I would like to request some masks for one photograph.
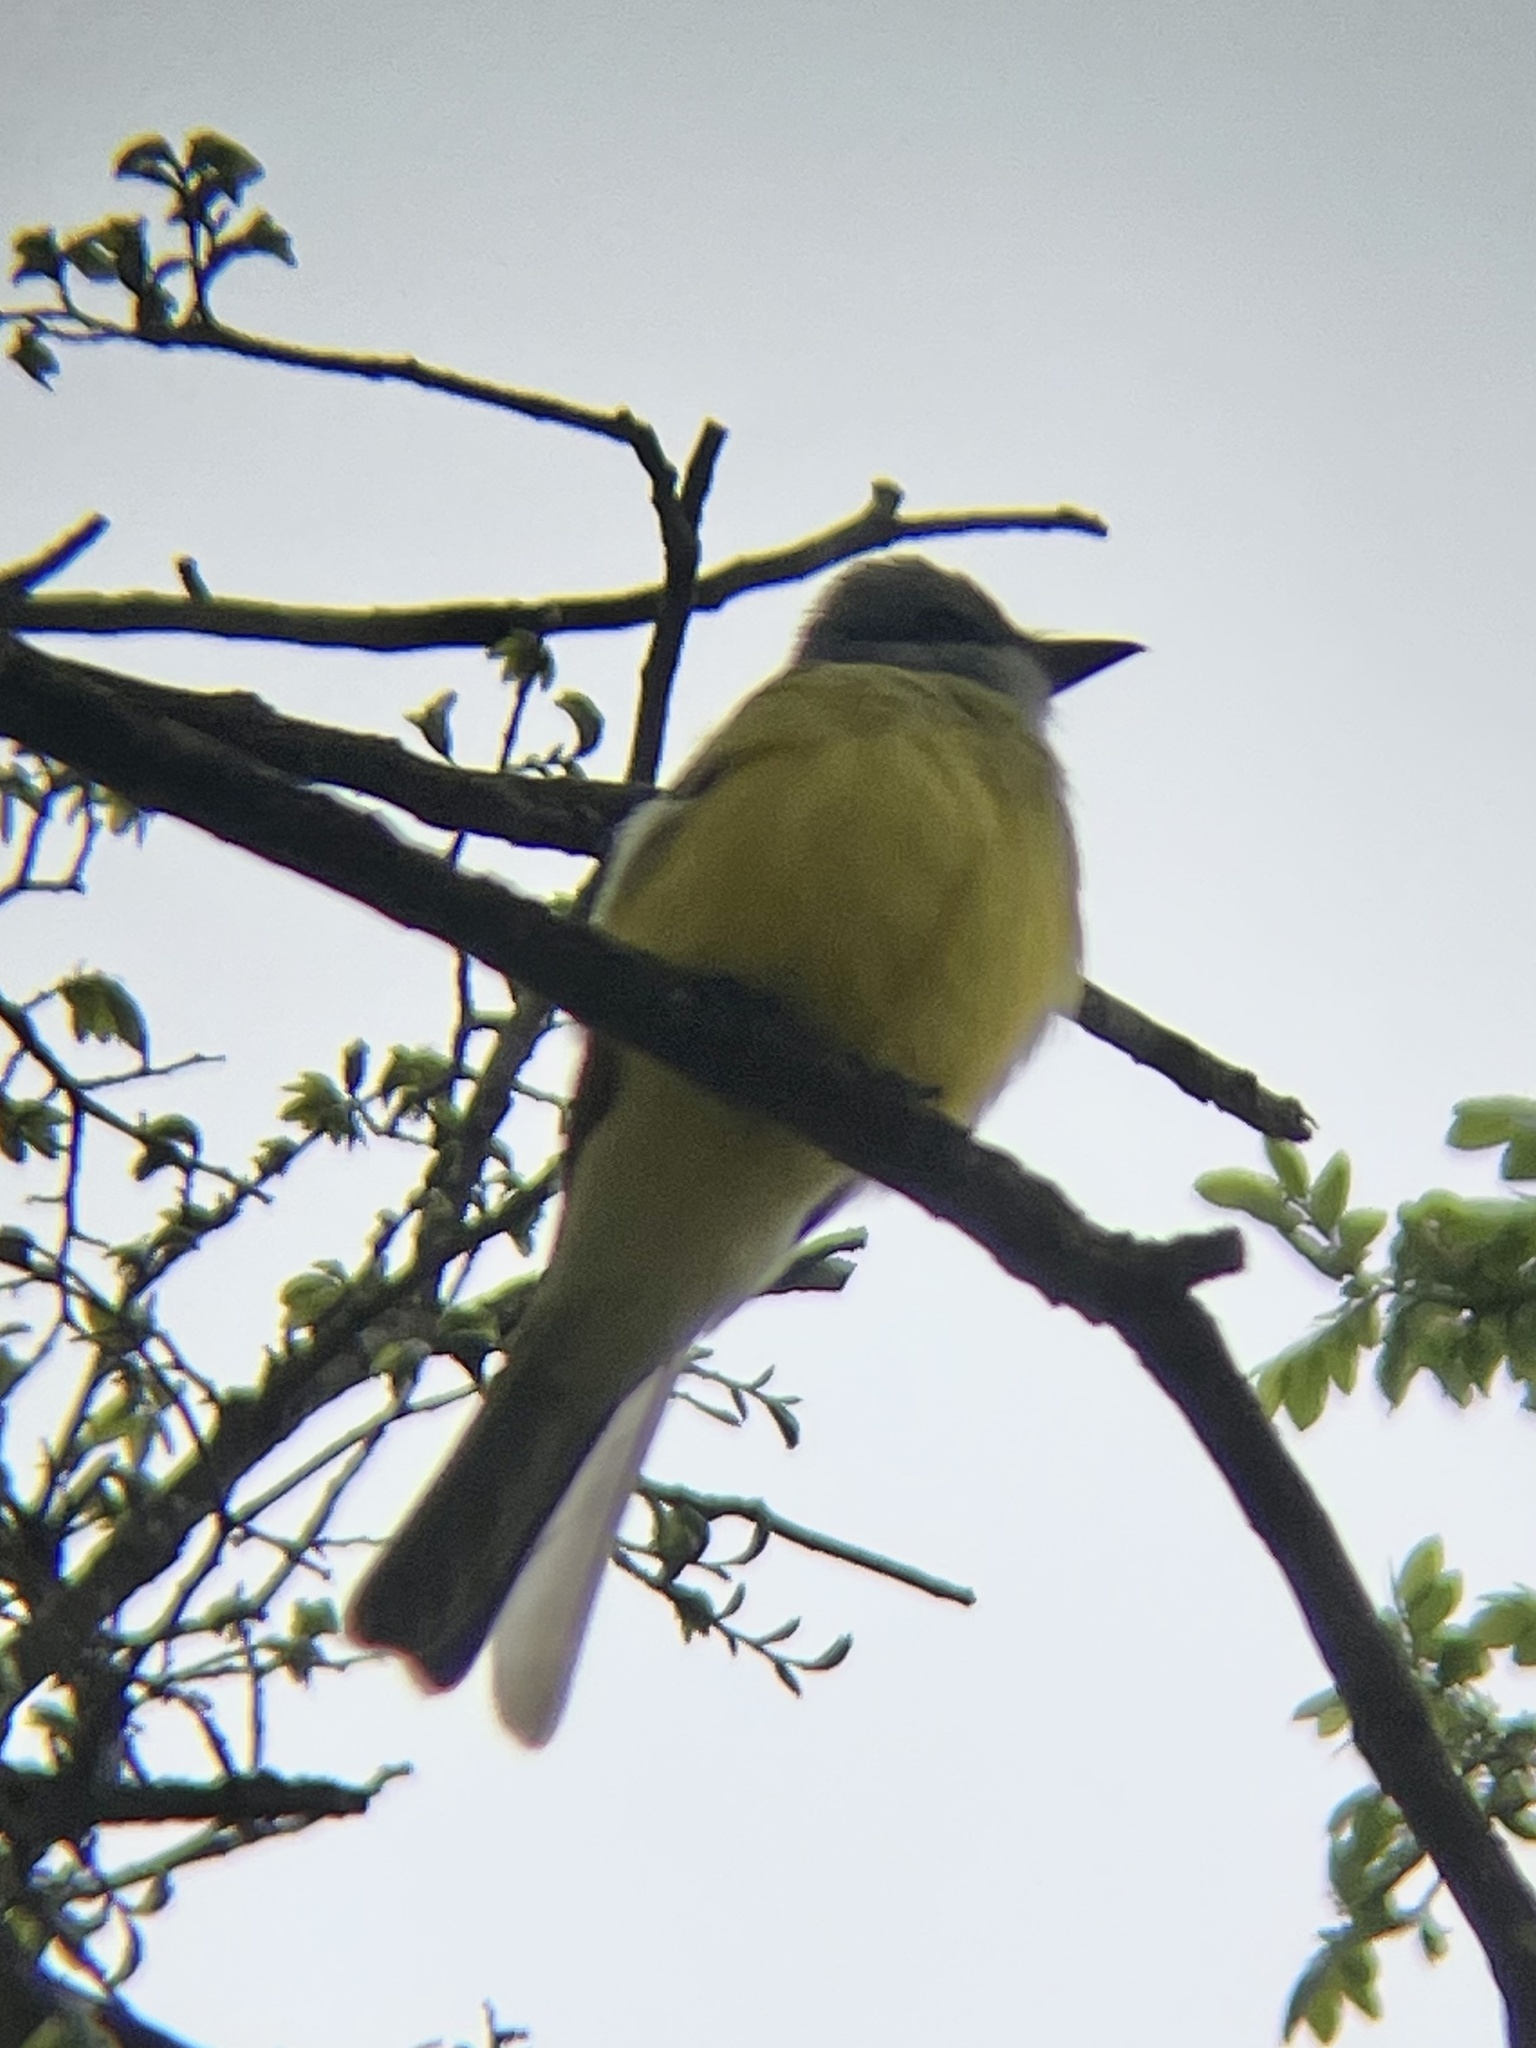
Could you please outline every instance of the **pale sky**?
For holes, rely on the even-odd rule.
[[[943,546],[1027,622],[1140,637],[1152,653],[1071,695],[1055,723],[1083,845],[1090,972],[1305,1101],[1374,1202],[1492,1178],[1439,1146],[1455,1098],[1536,1088],[1529,908],[1533,663],[1536,18],[1515,0],[1354,5],[1034,0],[927,8],[682,4],[119,6],[32,4],[6,24],[0,223],[81,223],[144,203],[106,170],[127,135],[219,127],[267,162],[260,199],[295,236],[300,270],[250,264],[228,283],[226,316],[291,338],[401,352],[653,417],[679,457],[705,413],[732,429],[705,535],[710,559],[787,539],[856,508],[876,474],[902,482],[912,507],[1074,499],[1108,516],[1111,540],[1017,536]],[[873,1244],[845,1297],[753,1307],[718,1347],[733,1371],[771,1364],[804,1402],[800,1452],[678,1418],[651,1459],[657,1475],[769,1494],[785,1512],[977,1585],[964,1613],[787,1552],[754,1568],[748,1615],[857,1637],[852,1658],[799,1701],[710,1642],[682,1649],[660,1604],[619,1583],[606,1594],[566,1728],[535,1758],[496,1735],[481,1683],[425,1703],[388,1669],[327,1681],[281,1706],[280,1761],[355,1776],[404,1756],[418,1768],[373,1814],[188,1875],[130,1992],[149,2016],[209,2048],[396,2048],[473,2036],[482,1997],[546,2048],[917,2048],[940,2042],[1265,2048],[1322,1918],[1324,1817],[1359,1776],[1287,1718],[1324,1677],[1282,1584],[1176,1419],[1115,1343],[1043,1308],[956,1236],[886,1196],[863,1204]],[[639,478],[616,452],[418,395],[125,351],[71,356],[53,396],[0,377],[0,559],[22,556],[93,507],[115,523],[71,579],[80,588],[173,587],[171,558],[190,551],[218,592],[355,603],[604,588],[650,574],[656,547]],[[165,1049],[229,1053],[183,1100],[232,1154],[269,1127],[279,1083],[360,1032],[379,1046],[440,1027],[448,975],[437,951],[161,824],[143,856],[113,855],[93,901],[22,934],[39,975],[88,958],[134,985]],[[1368,1390],[1304,1441],[1303,1454],[1376,1594],[1413,1541],[1436,1529],[1477,1592],[1534,1577],[1530,1423],[1507,1397],[1462,1417],[1421,1389],[1390,1422]],[[1063,1026],[988,1126],[1106,1224],[1162,1232],[1212,1220],[1187,1191],[1202,1169],[1256,1160],[1251,1137]],[[460,689],[467,731],[496,714],[490,667],[476,654],[381,661],[143,640],[94,650],[145,675],[262,689],[288,707],[385,730],[438,688]],[[234,1373],[270,1334],[273,1282],[314,1256],[351,1257],[388,1180],[327,1161],[238,1250],[205,1253],[174,1305],[190,1341]],[[788,591],[697,626],[678,688],[673,757],[781,658],[804,598]],[[1385,1987],[1393,2048],[1499,2039],[1494,1997],[1468,1936],[1444,1966],[1394,1954]],[[1298,1334],[1324,1297],[1260,1248],[1253,1273],[1207,1291],[1247,1364]],[[622,731],[638,641],[564,645],[561,677],[602,700]],[[358,1509],[382,1529],[426,1468],[426,1443],[401,1444]]]

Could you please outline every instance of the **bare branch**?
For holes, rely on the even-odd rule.
[[[761,1498],[707,1494],[687,1487],[643,1478],[637,1490],[646,1500],[691,1508],[707,1520],[728,1518],[746,1520],[763,1541],[774,1536],[803,1549],[830,1557],[913,1588],[933,1597],[967,1606],[975,1604],[974,1590],[867,1548],[818,1531],[784,1517]]]
[[[351,1786],[327,1779],[290,1779],[264,1770],[210,1782],[161,1780],[145,1785],[120,1782],[100,1785],[78,1774],[57,1774],[0,1764],[0,1833],[13,1840],[44,1842],[77,1840],[99,1825],[185,1821],[244,1822],[362,1815],[393,1772],[385,1772],[364,1786]]]
[[[1266,1089],[1252,1071],[1230,1065],[1190,1039],[1145,1015],[1092,983],[1086,983],[1076,1019],[1085,1031],[1122,1051],[1138,1063],[1156,1070],[1197,1101],[1212,1104],[1265,1135],[1303,1143],[1312,1136],[1314,1121],[1296,1098],[1279,1096]]]
[[[421,606],[357,608],[292,606],[258,600],[149,593],[7,596],[0,591],[0,627],[16,631],[106,634],[161,632],[390,652],[452,647],[486,647],[519,628],[546,638],[560,633],[621,630],[657,620],[665,595],[665,584],[596,596],[558,596],[528,600],[484,600]],[[821,533],[786,546],[738,557],[698,575],[692,609],[715,611],[743,593],[787,583],[871,551],[904,542],[981,532],[1062,531],[1103,537],[1108,529],[1098,515],[1069,506],[963,510],[903,514],[899,487],[878,481],[863,509]]]
[[[672,474],[656,479],[656,507],[663,538],[665,576],[653,634],[642,666],[640,696],[626,782],[649,784],[655,780],[661,758],[670,696],[694,603],[700,552],[700,524],[714,469],[725,440],[725,428],[708,420],[701,431],[680,490]]]
[[[108,530],[109,523],[103,514],[87,515],[34,556],[15,564],[0,567],[0,594],[5,596],[29,593],[43,582],[60,573],[89,548]]]

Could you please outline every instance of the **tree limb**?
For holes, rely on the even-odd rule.
[[[103,635],[160,632],[390,652],[452,647],[487,647],[517,628],[545,637],[564,632],[611,631],[654,623],[665,600],[666,583],[596,597],[563,595],[531,600],[484,600],[409,607],[347,608],[285,605],[258,600],[151,593],[30,595],[5,589],[14,572],[0,571],[0,629]],[[898,542],[979,532],[1068,531],[1103,537],[1108,531],[1098,515],[1069,506],[901,514],[899,487],[879,480],[863,509],[800,543],[734,558],[697,576],[692,610],[714,611],[744,592],[801,580],[815,571]]]
[[[1296,1098],[1279,1096],[1266,1089],[1251,1070],[1238,1068],[1218,1058],[1191,1039],[1153,1019],[1094,984],[1086,982],[1076,1019],[1084,1030],[1170,1080],[1193,1099],[1216,1106],[1264,1135],[1303,1144],[1313,1135],[1313,1120]]]
[[[345,1817],[365,1813],[380,1783],[353,1787],[327,1779],[289,1779],[265,1770],[210,1783],[164,1780],[142,1785],[129,1782],[96,1783],[78,1773],[41,1771],[0,1764],[0,1834],[11,1840],[47,1842],[79,1839],[99,1825],[184,1821],[242,1822]]]
[[[383,826],[210,738],[117,703],[110,678],[14,642],[0,647],[0,722],[25,744],[63,760],[148,807],[167,811],[466,952],[549,997],[589,1024],[788,1126],[959,1227],[1048,1299],[1117,1330],[1189,1421],[1253,1527],[1282,1568],[1351,1715],[1360,1749],[1436,1864],[1487,1953],[1520,2048],[1536,2045],[1536,1899],[1451,1765],[1404,1659],[1377,1617],[1327,1517],[1190,1288],[1242,1265],[1242,1239],[1228,1230],[1152,1243],[1098,1229],[1056,1190],[919,1101],[899,1078],[871,1072],[774,1005],[719,979],[692,978],[482,878],[452,871]],[[55,1631],[110,1612],[120,1597],[121,1565],[66,1585],[16,1646],[17,1664],[41,1677]],[[313,1413],[316,1386],[284,1388],[294,1407]],[[206,1462],[216,1482],[231,1411]]]
[[[601,857],[617,824],[652,793],[650,787],[570,777],[547,779],[463,768],[416,754],[395,740],[280,713],[252,692],[206,692],[149,682],[112,671],[92,670],[124,703],[207,734],[305,783],[338,786],[388,803],[433,827],[502,839],[509,843]],[[1312,1133],[1312,1120],[1301,1103],[1267,1089],[1250,1070],[1235,1066],[1089,982],[1076,1020],[1090,1033],[1168,1078],[1198,1101],[1210,1103],[1264,1135],[1304,1142]]]

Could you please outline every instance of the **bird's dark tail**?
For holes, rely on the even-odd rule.
[[[424,1685],[444,1689],[458,1683],[474,1661],[525,1568],[553,1549],[555,1562],[581,1554],[582,1587],[567,1584],[571,1566],[553,1573],[542,1562],[529,1587],[545,1625],[570,1642],[563,1656],[572,1667],[614,1532],[675,1375],[670,1365],[650,1373],[634,1391],[614,1387],[610,1369],[593,1373],[571,1357],[569,1323],[557,1359],[540,1342],[517,1342],[511,1364],[493,1381],[484,1405],[443,1468],[359,1586],[348,1613],[348,1630],[358,1642],[404,1655]],[[563,1700],[568,1668],[552,1715],[524,1714],[525,1727],[502,1715],[525,1742],[546,1740]],[[533,1688],[535,1705],[547,1697],[552,1676]]]

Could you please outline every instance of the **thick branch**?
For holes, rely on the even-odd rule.
[[[1536,2048],[1536,1900],[1506,1846],[1460,1780],[1435,1730],[1427,1705],[1398,1644],[1383,1626],[1328,1516],[1262,1410],[1248,1380],[1235,1369],[1214,1321],[1202,1305],[1191,1297],[1154,1299],[1120,1308],[1114,1325],[1187,1420],[1225,1480],[1247,1520],[1280,1566],[1351,1716],[1353,1739],[1385,1792],[1396,1801],[1419,1844],[1429,1853],[1484,1950],[1506,2006],[1510,2048]]]
[[[396,836],[384,823],[263,767],[221,742],[118,703],[111,676],[13,642],[0,645],[0,725],[27,746],[52,754],[150,809],[163,810],[374,908],[398,924],[436,936],[522,984],[531,984],[579,1018],[813,1137],[860,1171],[900,1189],[950,1221],[965,1216],[982,1243],[1051,1298],[1084,1307],[1088,1275],[1094,1320],[1104,1320],[1127,1277],[1147,1260],[1182,1286],[1235,1269],[1241,1258],[1235,1233],[1220,1231],[1153,1248],[1096,1231],[1049,1185],[1024,1175],[1006,1155],[975,1144],[952,1119],[914,1103],[912,1090],[895,1076],[874,1074],[765,998],[750,998],[728,981],[693,977],[550,911],[487,877],[462,874]],[[1009,1239],[1020,1228],[1041,1233],[1033,1261],[1013,1265]],[[815,1109],[807,1109],[807,1075],[825,1077]]]
[[[617,824],[652,793],[646,786],[566,778],[550,780],[467,769],[416,754],[392,739],[281,714],[252,692],[189,690],[95,669],[89,673],[110,685],[123,703],[214,737],[305,783],[334,785],[389,803],[434,827],[498,838],[509,843],[601,857]],[[1270,1092],[1249,1069],[1238,1068],[1089,982],[1077,1017],[1084,1029],[1166,1076],[1198,1101],[1210,1103],[1261,1133],[1301,1142],[1311,1135],[1312,1120],[1299,1101]]]
[[[561,632],[608,631],[651,624],[657,619],[665,596],[665,584],[594,597],[560,596],[521,601],[485,600],[399,608],[301,607],[248,599],[161,594],[0,594],[0,627],[17,631],[104,634],[163,632],[391,652],[450,647],[486,647],[518,628],[546,637]],[[1100,537],[1108,531],[1097,515],[1068,506],[901,514],[898,487],[877,482],[865,507],[846,520],[793,545],[735,558],[697,577],[692,610],[716,610],[741,593],[799,580],[820,569],[899,542],[987,531],[1072,531]]]
[[[492,837],[518,845],[595,855],[604,851],[613,828],[650,792],[620,784],[567,777],[552,779],[465,768],[415,753],[396,740],[280,713],[254,693],[242,691],[203,692],[110,673],[113,690],[124,704],[148,716],[169,719],[217,739],[302,782],[337,786],[392,804],[431,826]]]

